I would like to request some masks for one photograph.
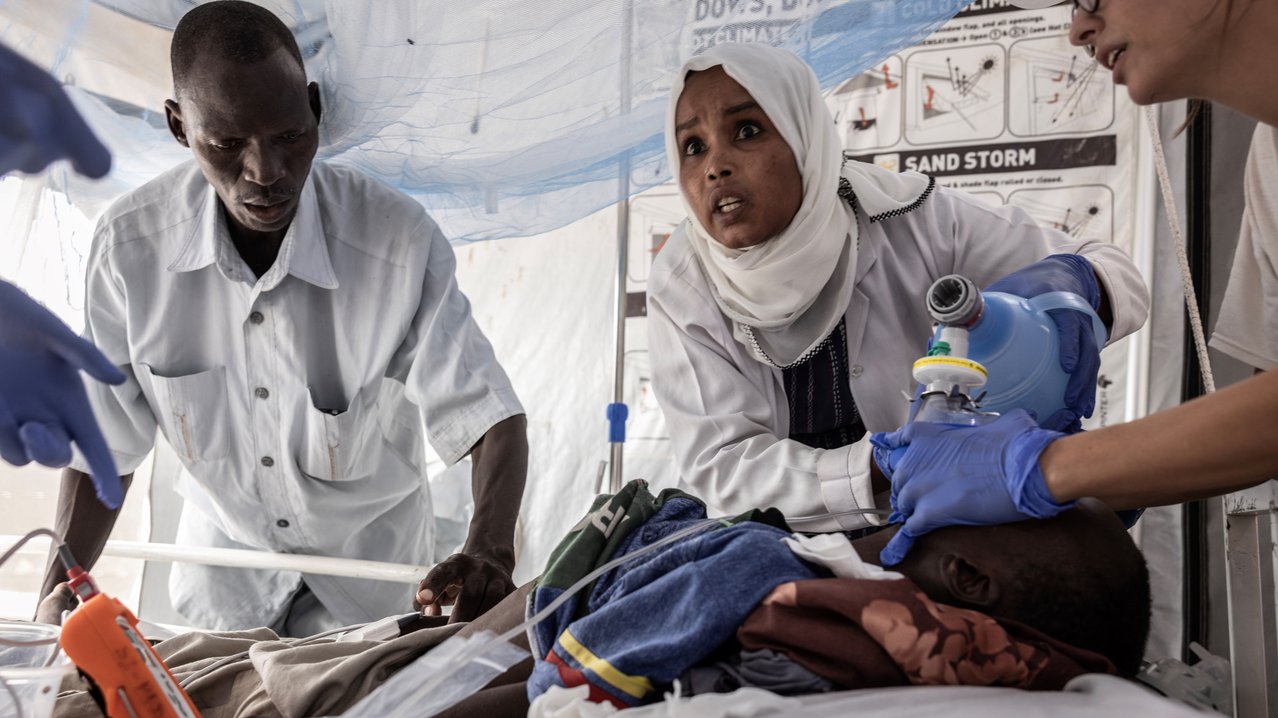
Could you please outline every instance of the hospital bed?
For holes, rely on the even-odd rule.
[[[1047,718],[1057,716],[1188,716],[1203,715],[1186,704],[1166,698],[1140,685],[1110,676],[1097,674],[1078,677],[1061,692],[1030,692],[1013,689],[978,687],[908,687],[834,692],[788,699],[755,689],[685,698],[668,694],[661,702],[617,713],[636,718],[695,718],[799,715],[819,717],[854,716],[869,718],[933,718],[937,715],[991,718],[1022,716]],[[315,556],[278,554],[246,550],[200,548],[168,544],[112,540],[107,543],[102,555],[150,561],[180,561],[211,565],[284,570],[410,583],[420,581],[430,567]],[[0,546],[13,544],[20,537],[0,535]],[[36,542],[24,549],[30,553],[47,550]],[[571,715],[593,716],[594,712]]]

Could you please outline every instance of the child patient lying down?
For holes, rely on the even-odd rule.
[[[838,534],[809,538],[792,535],[776,511],[757,511],[688,536],[605,573],[527,633],[531,657],[442,715],[525,715],[530,701],[554,686],[587,686],[591,700],[627,707],[657,700],[678,679],[683,695],[753,686],[784,694],[902,685],[980,685],[1056,691],[1082,673],[1135,674],[1149,627],[1149,587],[1145,563],[1118,519],[1099,502],[1084,501],[1053,519],[987,527],[950,527],[922,537],[896,574],[873,565],[895,526],[850,543]],[[616,556],[628,555],[705,517],[704,505],[683,492],[667,491],[654,498],[642,482],[631,482],[616,495],[598,497],[592,510],[561,542],[543,574],[471,624],[448,624],[423,616],[420,629],[386,641],[327,641],[294,647],[265,629],[221,634],[183,634],[155,647],[180,681],[224,657],[248,650],[249,657],[204,673],[187,690],[205,717],[338,715],[405,666],[454,634],[507,630],[546,605],[577,579]],[[59,697],[57,716],[102,715],[84,690]],[[57,593],[43,606],[56,616]]]

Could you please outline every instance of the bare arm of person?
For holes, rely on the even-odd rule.
[[[435,567],[422,582],[415,600],[430,615],[437,615],[443,605],[454,604],[451,621],[471,621],[495,606],[515,588],[511,576],[514,564],[514,532],[527,474],[528,454],[526,417],[520,413],[495,424],[472,449],[472,484],[475,501],[475,511],[464,548]]]
[[[97,499],[95,487],[89,474],[68,468],[63,471],[55,526],[58,533],[63,537],[72,553],[83,569],[90,570],[96,563],[119,514],[119,509],[108,509]],[[50,594],[58,584],[65,580],[65,569],[55,557],[49,565],[40,594],[41,599]],[[121,477],[123,493],[127,496],[133,473]]]
[[[1093,495],[1115,510],[1169,504],[1232,492],[1278,476],[1278,422],[1273,421],[1278,402],[1278,372],[1270,371],[1214,393],[1139,420],[1059,439],[1044,449],[1039,462],[1047,488],[1059,503]]]

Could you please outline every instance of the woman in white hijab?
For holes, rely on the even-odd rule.
[[[683,485],[723,514],[773,505],[792,518],[860,508],[887,508],[887,482],[874,464],[866,432],[893,430],[905,422],[912,362],[924,351],[931,324],[922,297],[936,277],[960,272],[982,286],[1053,254],[1066,253],[1027,268],[1014,284],[1075,287],[1079,266],[1086,277],[1075,293],[1092,295],[1115,340],[1137,329],[1145,319],[1149,298],[1137,271],[1119,248],[1041,228],[1022,210],[990,207],[917,173],[898,174],[865,163],[845,162],[835,127],[811,69],[792,53],[761,44],[724,44],[686,62],[674,81],[667,118],[665,146],[688,216],[661,251],[649,281],[650,346],[656,394],[665,413]],[[798,524],[804,531],[864,528],[867,518],[845,516]],[[1090,414],[1098,358],[1090,357],[1090,391],[1076,414]]]

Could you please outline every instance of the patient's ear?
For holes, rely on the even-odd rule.
[[[995,578],[979,566],[956,554],[947,554],[942,561],[942,580],[948,592],[958,602],[974,608],[982,609],[994,606],[999,600],[999,587]]]

